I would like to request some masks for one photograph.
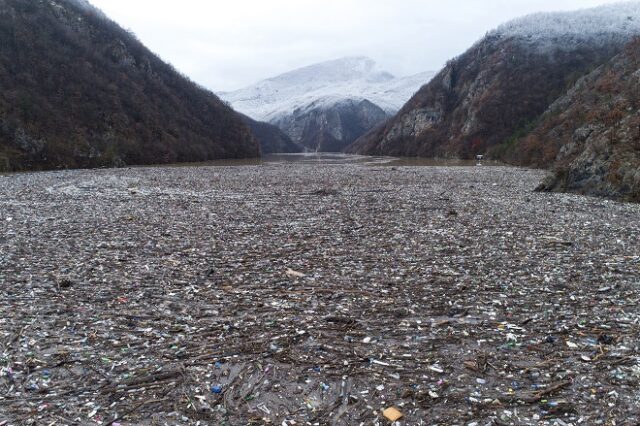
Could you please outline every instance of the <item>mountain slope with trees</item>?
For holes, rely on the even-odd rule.
[[[48,169],[198,161],[226,158],[255,157],[260,154],[257,142],[241,118],[214,95],[190,81],[147,49],[132,35],[107,18],[98,10],[81,0],[0,0],[0,170]]]
[[[527,133],[548,107],[580,78],[612,58],[636,35],[640,34],[640,3],[631,2],[566,13],[538,14],[515,20],[500,27],[489,34],[461,56],[449,62],[443,70],[414,96],[392,120],[356,141],[347,151],[361,154],[382,155],[471,158],[476,155],[488,153],[501,160],[509,143]]]
[[[510,152],[516,162],[522,157],[532,160],[538,165],[554,164],[554,174],[540,186],[539,190],[574,192],[640,202],[640,39],[629,44],[623,53],[579,81],[571,91],[554,103],[530,134],[515,143]]]

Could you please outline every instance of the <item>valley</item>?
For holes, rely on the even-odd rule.
[[[256,425],[299,426],[633,426],[640,421],[640,1],[581,0],[579,11],[573,1],[533,2],[474,1],[440,2],[357,0],[347,2],[235,1],[0,0],[0,426],[233,426]]]

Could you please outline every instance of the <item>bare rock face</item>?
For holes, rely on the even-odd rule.
[[[422,108],[409,111],[398,119],[400,120],[392,126],[384,137],[382,143],[383,149],[392,144],[395,140],[415,135],[420,133],[439,124],[443,118],[443,113],[442,109],[436,108]]]
[[[640,40],[628,45],[625,51],[581,80],[568,94],[557,101],[542,118],[540,123],[528,136],[517,142],[520,151],[536,152],[539,163],[547,161],[555,164],[554,173],[540,186],[539,190],[572,192],[640,202]]]
[[[467,158],[483,153],[503,160],[510,143],[530,130],[540,116],[579,78],[612,58],[636,35],[640,34],[640,5],[635,2],[569,13],[535,15],[510,22],[490,33],[461,56],[453,60],[406,104],[394,118],[356,141],[347,151],[360,154]]]
[[[84,0],[33,1],[29,0],[0,0],[0,142],[0,171],[115,166],[126,164],[146,164],[199,161],[227,158],[257,157],[260,153],[259,147],[251,132],[238,115],[212,93],[202,89],[155,56],[134,37]]]
[[[292,138],[296,142],[311,151],[322,152],[340,152],[370,129],[383,122],[387,117],[386,112],[376,105],[366,100],[345,100],[334,104],[314,103],[303,109],[297,109],[291,114],[278,119],[274,123]]]

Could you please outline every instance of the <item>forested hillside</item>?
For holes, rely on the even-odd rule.
[[[110,166],[128,164],[165,163],[259,156],[259,149],[254,137],[238,115],[211,93],[194,84],[143,46],[137,39],[85,2],[69,0],[0,0],[0,170],[15,170]]]
[[[348,150],[354,153],[433,157],[459,157],[466,158],[489,153],[495,158],[504,159],[503,155],[511,143],[531,130],[537,120],[557,98],[563,95],[580,78],[609,60],[640,32],[640,3],[630,2],[573,12],[538,14],[514,20],[491,32],[462,55],[450,61],[442,71],[416,94],[391,121],[357,140]]]
[[[529,135],[515,143],[511,155],[519,154],[525,158],[534,159],[539,166],[554,164],[554,175],[539,188],[543,190],[567,191],[636,201],[640,200],[640,40],[635,40],[619,55],[581,80],[568,94],[557,101],[542,118],[539,123]]]

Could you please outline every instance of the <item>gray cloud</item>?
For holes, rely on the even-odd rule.
[[[375,59],[381,67],[401,76],[439,68],[450,58],[460,54],[488,31],[510,19],[533,12],[577,9],[615,2],[617,0],[458,0],[445,2],[441,0],[230,0],[134,0],[90,0],[123,27],[130,29],[150,48],[200,84],[213,90],[233,90],[291,69],[317,62],[344,56],[365,55]]]

